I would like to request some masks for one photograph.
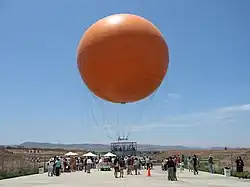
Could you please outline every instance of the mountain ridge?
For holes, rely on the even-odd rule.
[[[25,148],[49,148],[54,149],[52,148],[71,149],[80,149],[84,150],[101,151],[107,151],[110,149],[110,145],[107,144],[93,143],[71,144],[52,143],[42,142],[24,142],[19,145]],[[138,150],[143,151],[155,151],[174,150],[181,150],[202,149],[204,148],[196,147],[192,147],[177,145],[169,145],[171,146],[164,145],[160,145],[142,144],[137,144],[137,146]]]

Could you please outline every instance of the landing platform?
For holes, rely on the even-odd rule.
[[[83,172],[64,173],[59,177],[48,177],[47,174],[34,175],[10,179],[2,180],[0,182],[0,187],[84,187],[82,186],[89,187],[164,187],[168,186],[179,187],[240,187],[250,187],[250,180],[243,180],[236,178],[229,178],[224,176],[218,175],[212,175],[208,173],[202,172],[198,175],[195,176],[187,171],[185,171],[182,173],[178,173],[178,177],[179,181],[168,181],[166,178],[165,172],[161,172],[160,168],[156,168],[151,172],[152,176],[150,177],[146,177],[146,171],[143,171],[142,175],[136,176],[129,176],[125,175],[125,178],[113,178],[113,172],[106,171],[102,171],[93,170],[91,174],[87,174]]]

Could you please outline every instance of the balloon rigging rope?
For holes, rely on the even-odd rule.
[[[141,116],[143,122],[144,116],[144,115],[147,111],[149,107],[149,106],[151,103],[153,99],[156,94],[157,90],[149,97],[149,102],[147,106],[146,104],[146,106],[142,111]]]
[[[103,122],[105,126],[103,130],[104,132],[110,140],[114,141],[114,138],[112,138],[111,134],[108,130],[106,124],[107,126],[106,118],[104,116],[104,112],[102,108],[101,109],[101,114]],[[142,120],[144,117],[143,115],[146,110],[148,109],[149,105],[152,101],[154,97],[155,96],[158,89],[156,90],[155,90],[153,94],[149,97],[149,102],[150,102],[144,109],[141,115]],[[95,116],[92,109],[90,109],[90,113],[92,118],[93,118],[94,123],[100,130],[101,128],[100,122],[99,124],[98,121]],[[98,105],[97,100],[97,99],[94,95],[93,93],[90,93],[95,104]],[[126,133],[130,134],[130,130],[129,132]]]
[[[105,117],[103,107],[100,107],[101,111],[102,120],[105,126],[103,130],[104,130],[104,132],[107,136],[107,137],[113,141],[114,141],[114,140],[111,135],[113,133],[110,133],[107,126],[108,121]],[[150,97],[149,95],[149,104],[147,105],[146,106],[142,111],[140,115],[142,120],[144,119],[144,113],[145,113],[156,94],[159,88],[157,88],[153,93]],[[90,109],[90,113],[93,119],[96,126],[101,129],[101,126],[99,122],[98,124],[98,121],[95,116],[92,109]],[[91,91],[90,93],[92,97],[93,102],[94,100],[95,105],[98,105],[97,100],[98,99]],[[153,74],[153,77],[155,78],[159,77]],[[131,128],[127,133],[130,134],[130,133]]]
[[[100,125],[95,117],[95,116],[92,109],[90,109],[90,112],[96,126],[101,129],[101,125]],[[103,127],[105,128],[103,129],[105,134],[107,135],[107,137],[113,141],[113,139],[109,132],[108,133],[107,127]],[[92,98],[96,105],[98,105],[96,99],[96,97],[92,94],[94,93],[90,93],[92,97]],[[101,108],[101,112],[102,114],[103,122],[107,121],[105,120],[104,119],[105,119],[104,116],[103,111]]]

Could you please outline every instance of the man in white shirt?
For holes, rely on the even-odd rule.
[[[92,163],[93,163],[90,157],[88,157],[87,160],[87,173],[90,173],[90,171],[92,167]]]

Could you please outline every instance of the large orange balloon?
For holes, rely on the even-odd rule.
[[[94,24],[85,32],[80,41],[77,51],[77,61],[79,71],[83,80],[89,89],[97,96],[105,100],[116,103],[125,103],[138,101],[147,97],[153,93],[161,84],[167,72],[169,60],[168,47],[161,32],[149,21],[139,16],[128,14],[118,14],[106,17],[98,21]]]

